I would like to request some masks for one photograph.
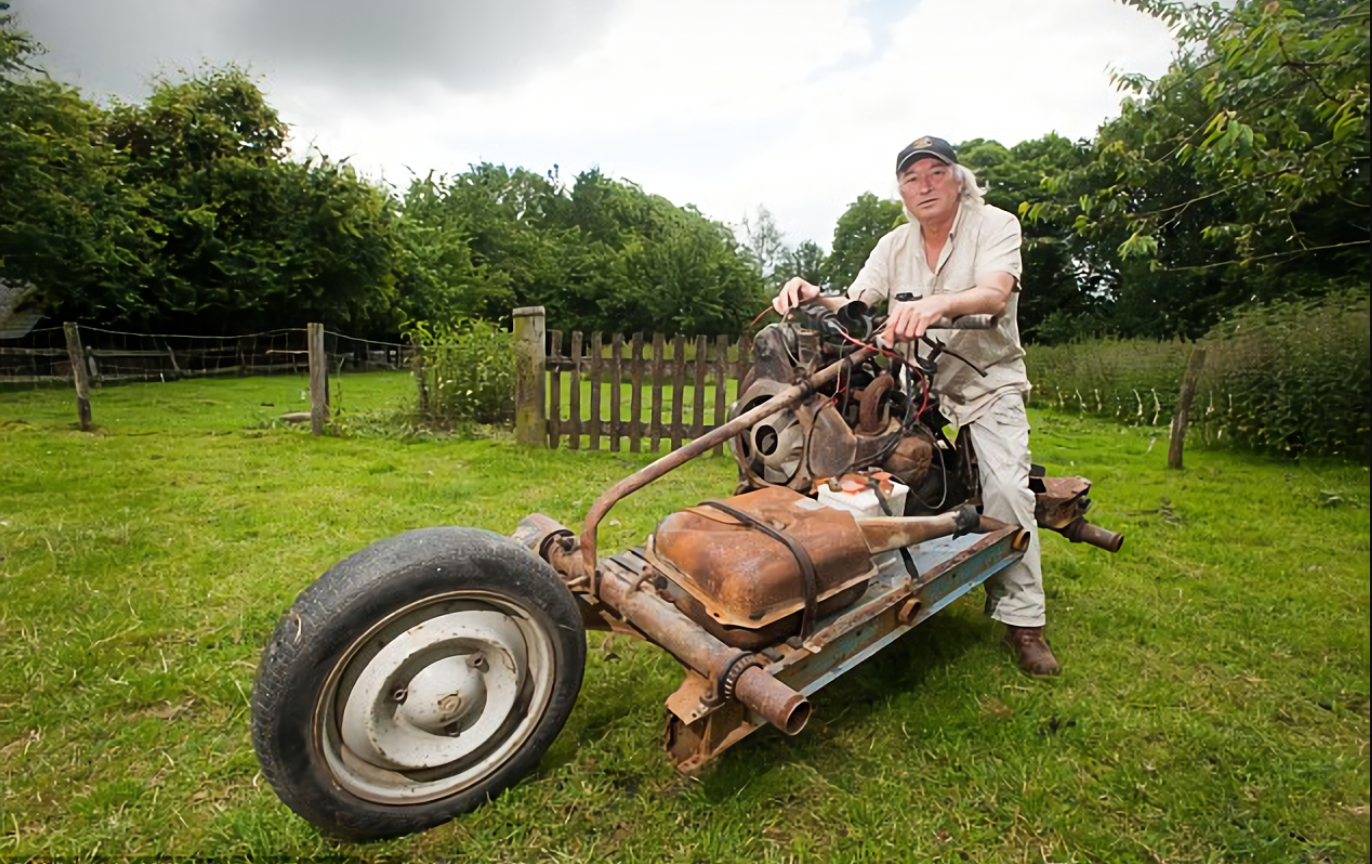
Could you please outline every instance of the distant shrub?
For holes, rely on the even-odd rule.
[[[1189,419],[1203,441],[1212,444],[1236,444],[1293,455],[1316,454],[1367,459],[1372,433],[1372,363],[1368,296],[1348,295],[1318,302],[1282,303],[1237,312],[1197,343],[1132,340],[1094,340],[1065,345],[1028,347],[1026,358],[1035,401],[1141,424],[1162,425],[1171,420],[1188,357],[1198,343],[1208,351]]]
[[[1027,350],[1026,362],[1033,388],[1031,399],[1063,408],[1113,416],[1123,421],[1147,424],[1165,421],[1171,416],[1190,347],[1181,341],[1120,340],[1111,338],[1048,346],[1032,345]]]
[[[474,423],[503,423],[512,420],[514,412],[514,355],[511,334],[489,321],[465,319],[448,324],[418,323],[411,328],[410,337],[421,349],[417,356],[415,372],[419,390],[419,414],[425,423],[445,427]]]
[[[1281,303],[1246,311],[1217,326],[1203,341],[1210,347],[1192,419],[1203,424],[1207,436],[1216,439],[1229,438],[1255,446],[1293,454],[1312,453],[1366,458],[1372,433],[1372,328],[1368,296],[1352,296],[1325,303]]]

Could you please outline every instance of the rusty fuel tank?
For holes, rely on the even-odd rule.
[[[863,584],[878,573],[872,555],[944,536],[993,530],[1004,526],[981,517],[969,506],[935,516],[858,519],[846,510],[834,509],[784,487],[771,487],[708,503],[669,515],[649,542],[646,556],[662,575],[691,597],[677,600],[683,611],[705,623],[756,631],[802,612],[801,625],[858,597]]]
[[[722,502],[746,519],[703,504],[666,516],[648,543],[648,558],[667,577],[696,599],[714,620],[725,626],[757,628],[796,612],[806,604],[802,567],[786,542],[768,534],[766,530],[791,538],[813,565],[815,603],[822,602],[849,587],[870,579],[876,572],[867,543],[852,513],[835,510],[785,487],[770,487],[726,499]],[[750,518],[766,528],[747,523]]]

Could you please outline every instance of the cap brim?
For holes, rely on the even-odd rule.
[[[912,163],[922,157],[928,157],[937,159],[947,165],[954,163],[941,154],[933,150],[921,149],[913,152],[904,157],[897,167],[896,172],[898,175],[902,172]]]

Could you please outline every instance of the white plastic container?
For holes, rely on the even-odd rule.
[[[841,480],[838,491],[821,484],[817,497],[818,501],[827,506],[852,512],[858,519],[883,517],[887,515],[875,491],[868,485],[856,480]],[[891,478],[888,482],[891,492],[883,493],[892,516],[903,516],[908,487]],[[881,576],[905,572],[898,549],[876,554],[873,559]]]

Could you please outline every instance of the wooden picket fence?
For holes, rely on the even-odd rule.
[[[515,378],[531,383],[516,390],[516,424],[525,428],[519,437],[558,448],[660,453],[665,441],[669,452],[725,423],[728,406],[728,381],[742,381],[751,364],[751,340],[747,336],[732,345],[727,336],[668,337],[663,334],[614,334],[550,331],[543,337],[541,306],[516,311],[517,362],[528,370]]]
[[[549,447],[558,449],[564,438],[569,449],[580,449],[584,435],[587,449],[599,450],[603,437],[609,450],[616,453],[625,445],[629,452],[659,452],[665,440],[669,451],[679,449],[686,440],[698,438],[725,421],[729,380],[741,381],[749,369],[751,348],[745,340],[731,358],[728,336],[696,336],[688,360],[687,337],[679,334],[671,338],[671,358],[667,358],[667,337],[655,332],[648,343],[642,333],[609,335],[607,358],[603,334],[591,333],[588,345],[582,332],[571,332],[567,353],[562,353],[562,332],[550,331],[545,369],[549,374],[547,437]],[[630,385],[627,416],[621,395],[624,383]],[[562,404],[563,376],[568,378],[566,410]],[[589,382],[589,398],[583,406],[582,380]]]

